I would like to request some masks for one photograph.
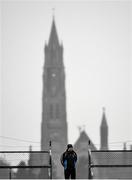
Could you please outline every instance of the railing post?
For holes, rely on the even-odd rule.
[[[52,154],[51,150],[52,146],[51,148],[52,145],[50,140],[49,145],[49,158],[50,170],[50,179],[52,179]]]
[[[91,172],[91,152],[90,145],[90,141],[89,139],[88,146],[88,179],[92,179]]]
[[[9,168],[9,179],[11,180],[12,176],[11,178],[11,168]]]

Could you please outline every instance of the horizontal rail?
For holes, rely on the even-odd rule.
[[[50,153],[50,151],[0,151],[0,153]]]
[[[99,152],[110,152],[108,153],[115,152],[132,152],[132,150],[91,150],[91,154],[93,152],[101,153]]]
[[[0,168],[5,169],[12,169],[25,168],[25,169],[28,168],[51,168],[51,165],[45,165],[41,166],[0,166]]]
[[[128,168],[128,167],[132,167],[132,164],[128,165],[90,165],[91,168],[97,167],[101,168],[100,167],[102,168],[103,167],[107,168],[112,167],[119,167],[117,168],[121,167]]]

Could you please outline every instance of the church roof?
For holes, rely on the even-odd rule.
[[[81,143],[85,142],[86,144],[87,142],[87,147],[90,140],[90,149],[92,150],[96,150],[96,147],[95,146],[85,131],[83,130],[80,134],[80,135],[75,144],[74,145],[75,148],[79,148]]]
[[[80,139],[84,141],[88,140],[89,138],[85,131],[82,131],[80,135]]]

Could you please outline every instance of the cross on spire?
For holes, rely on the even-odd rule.
[[[79,134],[81,134],[81,126],[78,126]]]

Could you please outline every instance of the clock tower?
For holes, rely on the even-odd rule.
[[[49,148],[49,142],[51,139],[52,143],[52,158],[54,162],[52,163],[55,165],[57,178],[63,178],[63,170],[60,163],[60,157],[62,153],[65,149],[67,144],[67,131],[66,110],[66,103],[65,82],[65,74],[63,60],[63,46],[59,42],[54,18],[53,17],[52,28],[51,26],[51,31],[48,43],[46,44],[45,45],[44,54],[45,52],[45,59],[43,75],[43,84],[42,105],[42,112],[41,133],[41,150],[45,150]]]

